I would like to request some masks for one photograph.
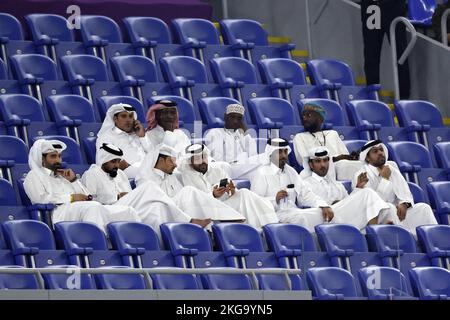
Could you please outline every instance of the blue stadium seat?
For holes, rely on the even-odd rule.
[[[396,100],[394,102],[395,110],[400,126],[406,128],[410,136],[409,140],[418,142],[424,144],[430,151],[433,144],[448,141],[450,140],[450,128],[446,127],[443,122],[442,116],[438,108],[430,102],[417,100]]]
[[[389,158],[396,162],[400,170],[405,176],[407,181],[411,181],[422,186],[434,181],[445,181],[447,178],[444,169],[439,169],[433,168],[432,160],[429,151],[422,145],[416,142],[404,141],[402,142],[391,142],[386,144],[389,151]]]
[[[256,125],[258,129],[275,130],[279,130],[279,136],[289,141],[293,139],[293,138],[298,132],[303,131],[300,123],[299,114],[288,101],[280,98],[269,97],[267,98],[256,98],[248,100],[248,108],[252,116],[255,120]]]
[[[56,125],[51,122],[47,122],[44,117],[43,108],[40,102],[36,99],[28,95],[22,94],[7,94],[3,95],[0,95],[0,110],[3,121],[4,120],[8,130],[8,133],[22,139],[28,147],[31,143],[31,138],[37,136],[57,134]]]
[[[299,63],[291,59],[277,58],[267,59],[258,61],[258,66],[262,81],[264,83],[270,86],[272,90],[272,96],[286,99],[294,105],[302,99],[309,98],[321,98],[320,92],[317,87],[311,85],[306,82],[306,78],[303,69]]]
[[[121,255],[125,265],[143,268],[164,267],[168,267],[175,266],[171,252],[161,249],[158,237],[154,230],[146,224],[134,222],[114,222],[108,224],[107,228],[110,238],[112,246]]]
[[[413,296],[411,291],[408,286],[406,278],[399,270],[388,267],[371,266],[371,267],[362,268],[358,271],[358,275],[364,296],[368,297],[371,300],[417,300]]]
[[[64,221],[55,224],[55,236],[58,246],[66,251],[71,263],[82,267],[90,267],[95,268],[103,266],[119,266],[123,265],[121,255],[115,250],[108,250],[107,240],[102,230],[92,223],[84,222]]]
[[[412,234],[404,228],[400,226],[390,225],[372,225],[366,227],[366,237],[371,251],[378,252],[384,266],[398,268],[403,274],[407,274],[410,269],[416,266],[429,266],[430,262],[427,256],[422,253],[418,253],[415,240]]]
[[[82,140],[82,148],[86,158],[88,164],[95,164],[96,162],[95,158],[96,154],[96,143],[97,137],[87,137],[83,139]]]
[[[109,82],[109,77],[105,63],[100,58],[90,55],[86,55],[81,54],[77,55],[71,55],[60,58],[63,76],[68,81],[73,93],[86,97],[91,103],[95,104],[95,98],[103,96],[121,94],[122,91],[119,83]]]
[[[353,126],[349,126],[345,109],[340,106],[336,101],[327,99],[316,98],[312,99],[303,99],[297,102],[299,114],[302,121],[302,112],[305,104],[314,104],[319,105],[324,108],[326,112],[326,116],[322,125],[323,130],[333,130],[337,131],[341,139],[345,141],[351,139],[359,139],[360,137],[359,131]]]
[[[16,164],[28,164],[28,149],[24,142],[20,139],[16,137],[12,136],[4,136],[0,135],[0,178],[5,178],[11,183],[13,183],[10,169]]]
[[[134,54],[133,47],[129,44],[123,43],[123,41],[120,29],[116,22],[109,17],[96,15],[80,15],[80,29],[82,40],[87,52],[101,58],[105,64],[108,64],[111,57],[122,55],[130,55]]]
[[[165,290],[193,290],[202,289],[199,279],[195,275],[191,274],[151,274],[150,276],[152,280],[154,289]]]
[[[144,103],[144,107],[139,100],[133,97],[128,96],[116,95],[118,96],[112,95],[104,96],[97,98],[97,104],[100,117],[102,121],[103,121],[110,106],[114,104],[121,103],[128,104],[134,107],[137,115],[137,118],[145,127],[146,121],[145,113],[147,112],[147,108]]]
[[[214,290],[252,290],[253,286],[248,275],[244,274],[203,274],[202,279],[203,285],[205,289]]]
[[[160,83],[157,74],[157,70],[153,61],[146,57],[134,55],[136,56],[122,56],[111,58],[111,65],[114,77],[120,84],[122,88],[123,94],[138,98],[143,105],[147,99],[152,96],[171,93],[170,87],[165,83]]]
[[[450,300],[450,271],[442,268],[434,267],[423,267],[410,270],[410,276],[411,282],[415,295],[419,297],[422,300]]]
[[[3,224],[3,230],[5,239],[15,258],[16,264],[31,268],[38,267],[42,267],[62,264],[64,265],[68,264],[68,258],[65,252],[61,250],[56,250],[55,242],[52,231],[45,223],[33,220],[18,220],[16,221],[8,221]]]
[[[45,103],[44,98],[51,95],[58,94],[70,93],[71,89],[67,82],[61,80],[60,76],[58,74],[58,70],[55,62],[45,55],[37,54],[23,54],[10,57],[12,70],[15,77],[16,77],[21,88],[22,93],[27,94],[36,98],[43,104]]]
[[[450,224],[450,181],[444,181],[440,182],[433,182],[426,185],[431,207],[435,210],[435,215],[440,223],[446,224]]]
[[[438,167],[446,170],[447,177],[448,179],[446,180],[450,180],[450,142],[446,141],[448,142],[443,142],[434,144],[433,147],[435,157],[436,161]]]
[[[148,57],[158,65],[160,57],[184,55],[183,49],[181,45],[176,44],[172,44],[172,38],[168,27],[165,22],[158,18],[152,17],[128,17],[123,19],[125,27],[136,54]]]
[[[91,274],[79,274],[79,279],[74,279],[73,274],[81,267],[74,265],[59,265],[54,267],[52,266],[48,266],[47,269],[56,268],[67,268],[67,274],[47,273],[41,273],[45,283],[45,288],[51,290],[88,290],[97,289],[94,278]]]
[[[427,196],[423,190],[420,186],[412,182],[408,182],[408,185],[411,192],[413,196],[414,203],[428,203],[429,205],[429,201]]]
[[[268,58],[291,58],[291,50],[295,49],[295,44],[286,44],[279,47],[270,46],[268,42],[268,33],[264,29],[259,22],[247,19],[225,19],[220,21],[220,25],[224,43],[230,45],[237,51],[234,55],[240,56],[254,62]]]
[[[362,146],[368,142],[365,140],[343,140],[344,143],[349,153],[356,152],[360,152]]]
[[[379,101],[367,100],[353,100],[346,103],[350,121],[350,125],[355,125],[360,134],[360,139],[373,140],[380,139],[387,142],[396,141],[405,141],[409,139],[406,131],[404,128],[396,127],[394,123],[393,113],[385,103]]]
[[[259,97],[272,97],[270,86],[263,84],[259,84],[258,78],[255,67],[248,61],[242,58],[236,57],[225,57],[223,58],[216,58],[210,60],[211,71],[215,82],[218,83],[223,93],[219,95],[230,97],[240,101],[241,104],[246,105],[248,99]]]
[[[18,205],[15,192],[13,187],[9,181],[4,179],[0,179],[0,206],[16,206]],[[2,209],[4,208],[0,207],[0,209],[4,210]]]
[[[61,141],[65,143],[67,147],[62,153],[62,161],[67,163],[69,165],[80,165],[85,163],[82,156],[81,152],[80,147],[75,140],[69,137],[65,136],[53,135],[46,136],[34,137],[33,141],[40,139],[53,140],[57,140]]]
[[[450,242],[448,241],[450,238],[450,226],[446,225],[430,225],[428,226],[421,226],[417,227],[417,234],[419,242],[426,253],[430,259],[433,266],[445,268],[450,270]]]
[[[408,0],[408,7],[409,19],[412,24],[421,27],[431,27],[432,23],[432,17],[434,12],[436,8],[436,0]]]
[[[148,287],[144,279],[144,276],[140,274],[95,274],[94,276],[96,280],[97,286],[99,289],[114,290],[137,290],[152,289]],[[107,268],[114,268],[120,270],[127,270],[125,269],[133,270],[133,268],[126,266],[111,266]]]
[[[341,106],[345,107],[346,102],[352,100],[378,100],[378,91],[381,87],[377,84],[366,86],[356,86],[353,73],[349,65],[341,61],[332,59],[327,60],[319,59],[307,61],[307,70],[313,84],[319,87],[322,92],[322,97],[338,101]]]
[[[83,44],[79,42],[75,42],[75,38],[74,31],[67,27],[68,22],[65,17],[54,14],[30,14],[25,16],[25,20],[31,32],[31,35],[38,52],[47,56],[57,63],[59,57],[72,54],[84,54],[85,52]]]
[[[215,267],[223,267],[227,266],[224,254],[221,252],[213,252],[211,241],[205,229],[204,229],[197,225],[189,223],[165,223],[160,226],[162,239],[166,245],[171,251],[174,257],[176,266],[185,268],[188,267],[192,268]]]
[[[222,94],[220,88],[217,84],[212,84],[208,83],[208,79],[206,69],[202,62],[194,58],[186,56],[173,56],[169,57],[160,58],[160,65],[164,79],[170,85],[173,94],[186,98],[194,104],[199,98],[213,96],[221,96]]]
[[[31,53],[35,53],[35,49],[33,43],[30,41],[24,41],[23,31],[20,23],[18,19],[11,15],[6,13],[0,13],[0,58],[8,65],[8,57],[18,54]]]
[[[95,137],[102,124],[96,122],[93,105],[85,98],[78,95],[73,95],[55,95],[46,98],[50,117],[55,122],[60,134],[72,137],[79,145],[84,137]]]
[[[355,277],[358,269],[371,265],[381,265],[381,260],[377,253],[369,252],[366,240],[359,230],[355,226],[344,224],[321,224],[314,227],[322,250],[327,252],[330,258],[331,265],[334,267],[338,267],[349,270]]]
[[[356,299],[360,299],[356,289],[354,278],[351,273],[344,269],[333,267],[325,267],[321,268],[313,268],[308,270],[306,274],[308,284],[312,291],[313,297],[318,300],[343,300],[348,299],[352,300]]]
[[[0,79],[3,80],[8,79],[8,72],[4,61],[0,58]]]
[[[41,289],[35,275],[31,274],[14,274],[0,273],[0,289],[17,290],[22,290]],[[12,265],[8,266],[2,266],[2,268],[6,268],[10,269],[17,268],[24,268],[23,266]]]

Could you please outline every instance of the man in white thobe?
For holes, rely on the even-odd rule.
[[[187,148],[179,168],[182,180],[184,186],[192,186],[200,190],[221,201],[246,217],[246,223],[247,223],[259,229],[263,226],[269,223],[277,223],[278,219],[272,204],[268,201],[247,189],[236,190],[233,182],[225,172],[215,162],[210,162],[208,149],[205,145],[199,144],[193,144]],[[226,179],[227,183],[220,187],[220,182]]]
[[[309,150],[308,166],[303,169],[307,175],[304,179],[305,182],[313,192],[319,196],[328,203],[334,211],[341,213],[335,217],[335,222],[351,224],[362,230],[368,224],[373,224],[392,223],[392,216],[397,213],[374,191],[368,188],[354,191],[349,195],[343,184],[335,179],[333,175],[329,174],[329,168],[334,165],[330,158],[327,147],[317,147]]]
[[[173,173],[177,166],[176,161],[178,155],[175,149],[168,145],[162,143],[157,151],[147,155],[141,168],[136,181],[138,187],[145,182],[150,181],[161,188],[175,203],[181,210],[190,216],[197,219],[209,219],[221,221],[240,221],[245,220],[245,217],[230,207],[206,193],[191,186],[184,187],[177,175]]]
[[[227,106],[224,118],[225,123],[223,128],[214,128],[209,130],[205,136],[205,143],[211,153],[211,156],[214,160],[228,162],[231,166],[231,178],[236,179],[250,179],[255,170],[262,164],[265,158],[257,154],[257,145],[256,140],[252,138],[246,128],[243,118],[245,110],[244,107],[238,104],[231,104]]]
[[[104,206],[98,202],[92,201],[92,197],[86,188],[76,177],[74,173],[71,169],[61,169],[61,153],[66,149],[66,145],[62,142],[57,140],[49,140],[39,139],[33,145],[30,150],[29,163],[31,170],[27,175],[24,182],[24,188],[27,195],[33,204],[38,203],[51,203],[57,205],[52,215],[52,220],[54,224],[62,221],[82,221],[94,223],[105,232],[105,227],[109,222],[118,221],[141,221],[133,208],[120,206],[114,207],[108,206]]]
[[[201,225],[209,222],[192,218],[178,208],[173,201],[156,185],[149,181],[132,190],[128,178],[124,172],[118,168],[123,156],[123,151],[119,148],[112,144],[104,144],[97,150],[96,157],[96,164],[93,164],[83,175],[82,180],[86,187],[96,200],[101,203],[116,206],[128,206],[134,208],[141,219],[143,223],[150,225],[158,234],[160,224],[168,222],[191,222]]]
[[[112,143],[124,151],[124,156],[120,164],[120,169],[124,171],[129,178],[135,178],[142,161],[150,148],[149,144],[145,135],[145,131],[143,125],[137,120],[137,116],[134,107],[127,104],[119,103],[111,106],[108,110],[102,126],[97,135],[96,147],[97,151],[104,143]]]
[[[422,203],[414,204],[413,197],[406,181],[399,170],[386,162],[388,155],[388,151],[385,145],[379,140],[372,140],[365,144],[361,149],[360,160],[363,164],[363,168],[356,173],[351,185],[360,189],[369,188],[376,191],[384,201],[385,201],[395,210],[397,214],[393,216],[394,220],[393,223],[403,226],[415,235],[417,226],[437,223],[431,208],[428,204]]]

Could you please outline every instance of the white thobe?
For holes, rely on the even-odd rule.
[[[409,230],[412,234],[416,235],[416,227],[422,225],[433,224],[437,224],[437,222],[430,206],[425,203],[420,203],[414,204],[413,197],[406,181],[399,170],[388,164],[391,170],[391,175],[389,180],[382,178],[379,173],[377,168],[368,164],[365,164],[362,169],[357,172],[356,173],[352,181],[353,188],[356,187],[358,175],[366,171],[369,180],[363,188],[369,188],[376,191],[381,198],[385,201],[395,210],[397,205],[404,202],[410,202],[413,206],[407,210],[406,218],[401,222],[396,214],[392,216],[393,223],[404,227]]]
[[[97,165],[92,165],[84,174],[82,179],[90,193],[101,203],[108,204],[131,207],[135,209],[142,222],[151,226],[159,235],[159,228],[160,224],[168,222],[190,222],[191,217],[176,206],[173,200],[168,197],[158,186],[150,181],[144,183],[132,190],[127,177],[123,171],[119,169],[116,177],[112,178]],[[117,195],[122,192],[129,192],[118,200]]]
[[[150,146],[146,137],[145,136],[141,138],[134,133],[127,133],[123,131],[116,127],[115,127],[109,131],[107,131],[97,138],[96,147],[98,149],[105,143],[113,144],[119,148],[123,151],[123,160],[124,160],[131,165],[124,170],[124,171],[129,178],[135,178],[139,170],[138,170],[146,154],[150,150]]]
[[[374,191],[370,189],[360,190],[356,190],[349,195],[342,183],[328,177],[321,177],[314,173],[312,175],[304,179],[305,183],[309,186],[312,191],[323,199],[329,204],[333,211],[338,213],[333,222],[351,224],[359,229],[363,229],[369,221],[378,216],[377,223],[384,223],[388,221],[397,213]],[[333,204],[336,200],[337,203]]]
[[[172,133],[174,137],[175,144],[170,146],[173,148],[180,154],[183,154],[185,150],[191,143],[190,138],[186,135],[184,131],[180,129],[173,129]],[[146,132],[146,137],[148,140],[149,145],[151,149],[157,148],[161,143],[163,143],[166,132],[161,126],[157,125],[156,127]]]
[[[248,134],[241,133],[241,130],[236,130],[221,128],[215,128],[209,130],[204,137],[206,145],[211,152],[211,156],[214,160],[228,162],[231,166],[231,178],[236,179],[251,179],[254,172],[260,165],[267,162],[267,157],[264,155],[258,155],[257,150],[257,142]]]
[[[193,218],[199,219],[226,220],[244,220],[245,217],[230,207],[206,193],[191,186],[183,186],[182,184],[175,174],[169,175],[158,169],[154,168],[151,172],[141,173],[140,178],[137,182],[139,186],[147,181],[151,181],[162,189],[175,203],[179,208]]]
[[[57,223],[63,221],[83,221],[95,223],[100,228],[104,231],[107,224],[114,221],[141,221],[133,208],[124,206],[104,206],[100,203],[96,201],[84,201],[70,202],[71,194],[89,194],[88,190],[82,184],[78,179],[72,183],[60,176],[54,176],[52,171],[47,169],[43,169],[47,176],[31,170],[27,175],[24,182],[24,188],[27,195],[30,199],[32,203],[52,203],[57,206],[53,212],[52,219],[53,223]]]
[[[248,189],[241,189],[235,191],[234,195],[230,196],[226,193],[218,199],[245,216],[247,223],[259,229],[263,226],[269,223],[278,223],[278,218],[271,203]],[[203,174],[193,169],[189,166],[185,166],[181,176],[184,186],[192,186],[214,197],[212,193],[214,186],[218,185],[221,179],[229,178],[225,171],[213,163],[209,163],[207,172]]]

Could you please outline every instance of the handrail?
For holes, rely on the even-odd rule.
[[[446,46],[448,46],[447,23],[447,19],[450,15],[450,8],[445,10],[441,18],[441,37],[442,43]]]
[[[395,95],[395,99],[400,99],[398,72],[398,64],[402,65],[406,60],[410,54],[417,40],[417,31],[408,19],[404,17],[399,16],[393,20],[390,26],[390,42],[391,46],[393,67],[394,77]],[[396,45],[396,35],[395,33],[397,24],[401,22],[404,23],[406,27],[411,33],[411,40],[399,59],[397,62],[398,55]]]

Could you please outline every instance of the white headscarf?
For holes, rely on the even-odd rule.
[[[265,154],[270,164],[270,158],[274,151],[283,149],[287,149],[288,151],[288,155],[291,151],[291,149],[288,142],[284,139],[280,138],[272,138],[274,139],[269,139],[265,148]]]
[[[194,170],[191,167],[191,160],[192,156],[202,154],[207,156],[208,158],[208,163],[210,163],[211,162],[210,151],[204,144],[194,143],[196,144],[191,144],[190,146],[186,147],[185,151],[181,157],[180,158],[180,162],[178,168],[180,172],[182,172],[190,169]]]
[[[114,145],[113,144],[103,143],[103,145],[97,150],[96,155],[96,165],[101,166],[105,163],[115,159],[119,159],[122,160],[123,152],[121,149]]]
[[[135,120],[137,119],[137,115],[135,111],[134,112],[135,108],[128,104],[120,103],[116,104],[111,105],[107,112],[101,128],[100,129],[97,134],[97,137],[99,137],[104,133],[109,131],[115,127],[114,119],[113,119],[115,114],[126,111],[127,112],[132,112]]]
[[[327,148],[323,146],[318,146],[320,147],[314,147],[308,150],[308,157],[304,157],[303,167],[304,174],[303,172],[302,178],[305,178],[311,176],[313,172],[312,171],[309,165],[309,160],[313,160],[313,159],[329,157],[330,159],[329,164],[329,168],[326,177],[331,180],[336,180],[335,174],[332,173],[335,173],[333,160],[328,149]]]
[[[370,140],[372,141],[368,141],[361,149],[361,151],[359,156],[359,160],[365,164],[367,163],[366,160],[366,158],[368,154],[372,148],[382,146],[385,156],[386,160],[387,160],[389,156],[387,147],[383,144],[381,140]]]

